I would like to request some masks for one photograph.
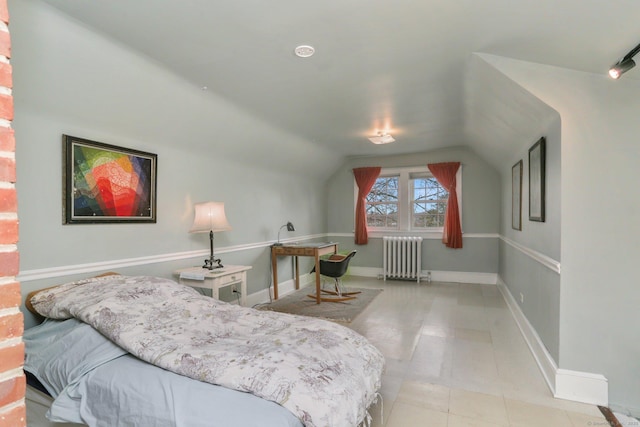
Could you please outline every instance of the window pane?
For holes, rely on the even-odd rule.
[[[412,228],[444,227],[444,215],[446,208],[448,197],[448,192],[432,177],[417,177],[412,180],[413,189],[412,214]]]
[[[367,196],[366,201],[367,225],[370,227],[387,228],[389,227],[396,228],[398,224],[397,220],[398,204],[398,176],[391,177],[379,177],[373,187],[371,191]]]

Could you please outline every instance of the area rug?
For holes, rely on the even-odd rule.
[[[354,288],[347,288],[347,292],[358,291],[362,292],[356,295],[355,299],[342,302],[323,302],[317,305],[316,300],[307,296],[315,292],[312,286],[308,286],[270,303],[255,307],[261,310],[269,310],[300,315],[322,318],[343,323],[349,323],[369,305],[382,291],[382,289]]]

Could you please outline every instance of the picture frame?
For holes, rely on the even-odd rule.
[[[523,161],[519,160],[512,168],[512,228],[519,231],[522,231],[522,187],[523,165]]]
[[[543,136],[529,149],[529,221],[545,222],[545,177],[546,147],[546,141]]]
[[[121,147],[63,134],[63,224],[129,223],[156,223],[157,161],[156,154]]]

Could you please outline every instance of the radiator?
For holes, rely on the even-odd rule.
[[[422,237],[405,237],[385,236],[383,239],[383,276],[385,281],[387,278],[398,279],[407,279],[416,280],[419,284],[421,271],[421,255]]]

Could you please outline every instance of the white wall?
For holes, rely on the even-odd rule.
[[[640,318],[639,314],[640,292],[637,278],[637,264],[640,257],[640,199],[638,195],[640,147],[638,136],[640,132],[640,81],[623,77],[616,82],[604,75],[596,75],[486,55],[485,59],[557,111],[562,121],[561,139],[562,173],[561,248],[562,270],[561,282],[559,368],[604,375],[608,379],[610,407],[640,415]]]
[[[171,262],[186,253],[208,250],[208,235],[187,233],[193,218],[193,203],[210,200],[223,201],[233,230],[217,234],[215,240],[218,249],[248,245],[258,247],[223,257],[233,262],[254,265],[249,275],[249,293],[269,286],[268,243],[275,240],[279,226],[290,220],[295,224],[298,237],[325,232],[326,218],[324,185],[325,164],[337,163],[334,154],[261,121],[215,95],[215,88],[206,92],[189,84],[143,57],[87,29],[36,0],[22,0],[11,3],[15,116],[18,200],[19,204],[21,275],[67,269],[74,271],[109,260],[117,266],[142,257],[164,257],[169,260],[163,264],[148,264],[144,272],[169,276],[173,268],[200,264],[203,256]],[[157,224],[62,225],[62,133],[158,154]],[[23,290],[64,282],[64,276],[48,280],[22,281]],[[294,159],[315,159],[303,164]]]

